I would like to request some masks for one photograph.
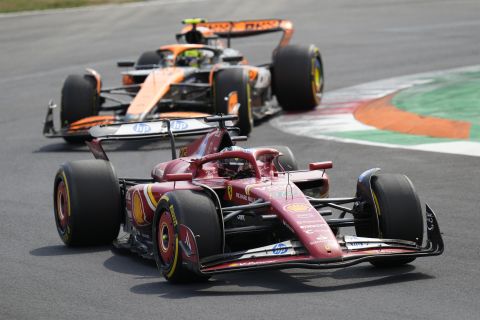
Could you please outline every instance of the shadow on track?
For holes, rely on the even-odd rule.
[[[164,280],[137,285],[130,289],[134,294],[157,295],[169,299],[183,299],[198,296],[232,296],[255,295],[288,294],[311,292],[328,292],[372,287],[412,281],[427,280],[435,277],[419,272],[414,272],[415,266],[408,266],[386,269],[379,269],[369,266],[357,266],[330,272],[320,271],[310,272],[288,272],[276,270],[270,271],[256,271],[218,276],[207,282],[181,285],[173,285]]]
[[[112,271],[119,273],[139,276],[143,278],[159,278],[160,274],[158,271],[154,260],[145,259],[134,253],[124,250],[109,247],[114,255],[107,259],[104,263],[104,267]]]
[[[100,246],[84,247],[78,248],[72,247],[68,247],[64,245],[54,245],[52,246],[47,246],[34,249],[30,251],[30,254],[34,256],[44,257],[63,256],[94,253],[96,252],[107,251],[112,247],[110,245]]]

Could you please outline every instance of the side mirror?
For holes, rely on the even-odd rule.
[[[331,161],[326,161],[324,162],[318,162],[310,163],[309,166],[309,170],[324,170],[333,168],[333,162]]]
[[[180,181],[190,181],[194,178],[193,177],[192,173],[180,173],[176,174],[167,174],[165,175],[165,179],[168,181],[175,181],[173,182]]]
[[[135,64],[135,62],[131,61],[118,61],[117,63],[117,67],[133,67]]]
[[[222,57],[222,59],[224,62],[233,63],[237,63],[241,62],[244,58],[242,55],[239,55],[235,56],[226,56]]]

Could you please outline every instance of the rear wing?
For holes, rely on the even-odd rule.
[[[279,19],[260,19],[256,20],[226,21],[218,21],[195,23],[196,27],[206,27],[219,37],[228,39],[228,45],[230,48],[230,38],[244,37],[276,32],[284,32],[278,47],[286,46],[289,42],[293,33],[293,25],[291,21]],[[181,32],[183,34],[193,29],[193,23],[184,27]]]
[[[172,152],[172,159],[176,159],[176,154],[175,137],[195,136],[209,133],[214,130],[223,129],[231,131],[239,131],[239,129],[233,126],[232,121],[236,120],[238,116],[232,115],[219,115],[215,116],[191,118],[168,119],[150,120],[139,122],[128,122],[95,126],[89,129],[90,135],[95,139],[86,142],[90,150],[97,159],[109,160],[102,146],[102,141],[118,141],[143,140],[169,138]]]

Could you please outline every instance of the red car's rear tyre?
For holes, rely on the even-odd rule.
[[[65,128],[74,122],[90,116],[98,115],[101,103],[100,97],[97,91],[97,81],[92,75],[78,75],[69,75],[65,81],[62,90],[60,113],[61,128]],[[84,137],[69,136],[63,138],[70,143],[81,143],[85,141],[88,136]]]
[[[290,45],[279,49],[274,55],[272,72],[273,74],[273,87],[274,93],[281,107],[287,111],[307,111],[316,107],[320,102],[324,84],[323,66],[321,56],[319,51],[315,46],[311,45],[309,47]]]
[[[371,208],[369,213],[372,218],[373,225],[369,226],[359,226],[355,228],[358,236],[392,239],[399,239],[413,241],[421,245],[423,237],[423,217],[421,205],[418,197],[413,185],[407,176],[399,174],[378,174],[372,178],[372,189],[374,197],[375,208]],[[372,261],[372,264],[383,267],[390,266],[398,266],[415,260],[415,258],[405,257],[396,257],[392,258],[385,258]]]
[[[253,126],[253,117],[251,107],[250,85],[247,73],[243,68],[233,68],[229,69],[224,69],[217,72],[214,81],[214,107],[215,113],[231,114],[232,113],[229,109],[228,97],[232,92],[236,92],[238,102],[240,105],[238,112],[238,121],[236,125],[240,128],[240,135],[249,135]]]
[[[154,218],[152,235],[153,237],[153,251],[156,263],[159,269],[166,279],[171,282],[187,282],[208,279],[207,277],[197,274],[185,267],[182,263],[182,249],[179,242],[179,224],[183,224],[192,230],[194,234],[198,249],[199,258],[202,258],[222,253],[222,236],[220,222],[215,205],[211,198],[204,193],[199,191],[185,190],[177,190],[167,193],[162,197],[157,207]]]
[[[282,156],[278,157],[276,161],[274,163],[276,169],[280,172],[289,171],[293,171],[298,170],[298,165],[294,155],[290,148],[286,146],[263,146],[255,148],[270,148],[275,149],[281,153],[282,153]]]
[[[117,237],[121,221],[121,201],[119,184],[110,162],[102,160],[81,160],[64,163],[56,174],[54,184],[54,211],[57,230],[63,242],[69,246],[98,245],[110,243]]]

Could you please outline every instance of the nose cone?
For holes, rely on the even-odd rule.
[[[141,120],[141,114],[129,114],[127,113],[124,118],[125,123],[126,122],[130,122],[139,121]]]

